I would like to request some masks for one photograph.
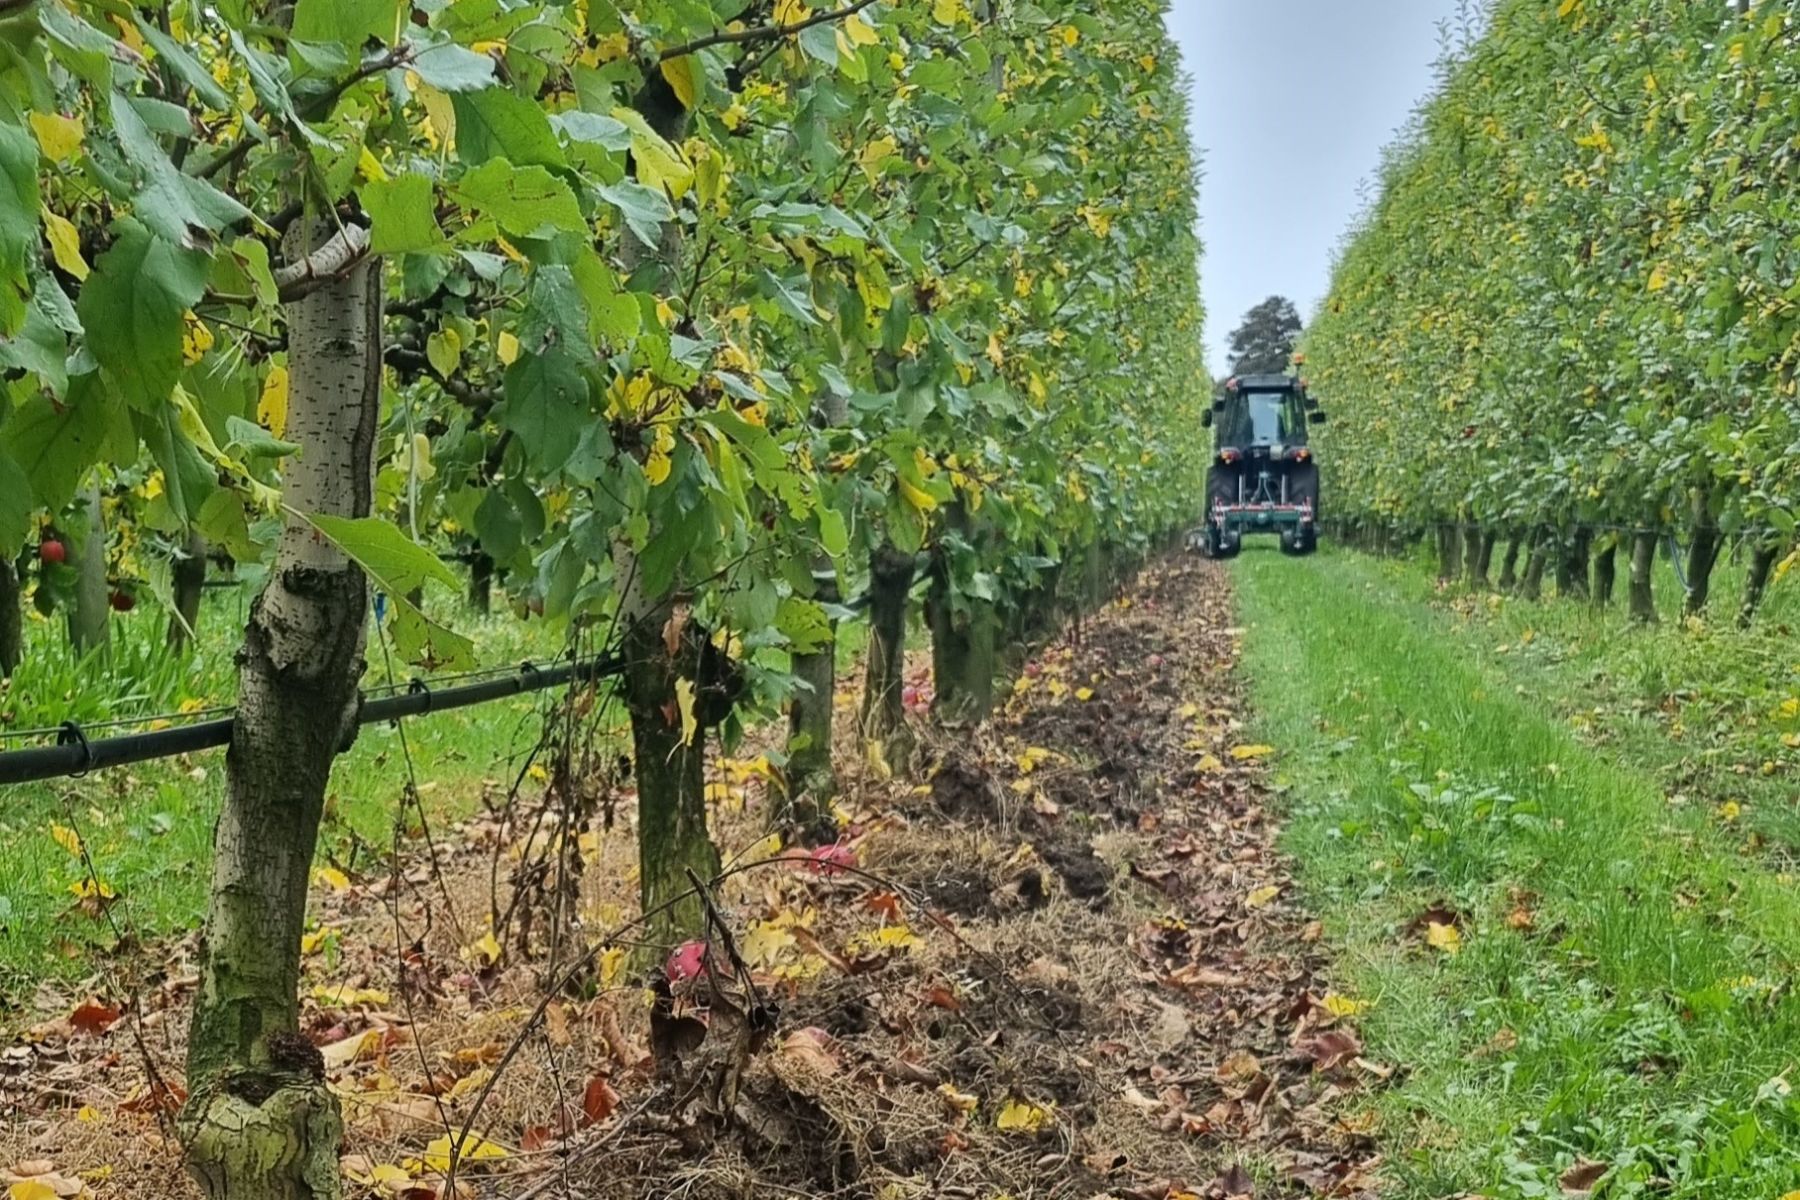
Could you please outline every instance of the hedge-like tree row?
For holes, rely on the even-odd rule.
[[[1749,539],[1748,616],[1794,533],[1800,441],[1794,370],[1800,329],[1800,175],[1800,31],[1788,6],[1709,0],[1497,0],[1470,26],[1477,32],[1446,58],[1444,83],[1387,155],[1379,195],[1344,247],[1328,297],[1308,336],[1309,370],[1339,418],[1327,438],[1331,505],[1337,519],[1364,536],[1436,530],[1447,571],[1485,583],[1493,571],[1531,592],[1552,572],[1566,591],[1608,598],[1628,559],[1633,612],[1650,619],[1653,556],[1678,535],[1691,612],[1705,608],[1713,568],[1727,539]]]

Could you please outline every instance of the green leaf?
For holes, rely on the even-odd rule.
[[[300,445],[278,439],[260,425],[236,415],[227,415],[225,423],[227,443],[223,451],[228,455],[255,458],[283,458],[298,453]]]
[[[424,82],[447,93],[477,91],[492,86],[495,81],[494,60],[489,56],[450,42],[417,48],[410,65]]]
[[[546,237],[559,231],[570,232],[583,230],[587,226],[575,197],[568,185],[541,166],[516,167],[504,158],[493,159],[466,174],[456,189],[459,201],[494,218],[506,232],[523,237]]]
[[[9,560],[18,554],[32,530],[33,498],[34,490],[24,471],[10,455],[0,454],[0,559]]]
[[[578,364],[564,353],[546,351],[522,355],[507,371],[504,382],[506,402],[501,424],[515,433],[535,469],[546,474],[556,470],[569,460],[580,440],[585,425],[591,420],[588,404],[589,382]]]
[[[623,181],[617,184],[598,188],[599,195],[619,209],[628,226],[644,245],[655,248],[659,245],[662,224],[673,217],[673,210],[663,194],[633,181]]]
[[[88,348],[130,402],[145,407],[168,398],[182,368],[183,314],[204,294],[208,262],[203,254],[183,250],[155,235],[130,216],[115,222],[116,241],[94,264],[93,273],[83,286],[77,308],[87,334]]]
[[[210,74],[188,50],[139,13],[134,12],[133,19],[138,32],[154,49],[158,59],[164,63],[184,82],[193,89],[198,99],[207,107],[219,112],[232,112],[236,108],[230,98]]]
[[[21,126],[0,122],[0,282],[11,281],[24,282],[28,250],[37,242],[40,205],[37,177],[38,149],[34,138]]]
[[[822,507],[818,513],[821,544],[827,554],[834,558],[840,558],[846,554],[849,546],[846,522],[841,512],[834,508]]]
[[[395,0],[298,0],[293,12],[292,36],[297,40],[313,42],[334,42],[360,48],[366,39],[373,38],[385,44],[393,43],[400,28],[400,4]]]
[[[395,653],[408,663],[428,669],[468,669],[476,664],[474,643],[471,639],[429,619],[406,599],[404,593],[389,593],[389,603],[393,612],[388,621]]]
[[[433,580],[455,589],[457,578],[437,555],[412,540],[393,522],[380,517],[346,518],[322,514],[299,514],[363,569],[380,590],[392,597],[402,597]]]
[[[114,132],[127,161],[138,171],[138,185],[131,199],[133,213],[154,233],[176,245],[191,249],[197,245],[196,232],[215,233],[250,216],[249,210],[208,183],[176,168],[128,97],[115,93],[110,103]]]
[[[28,480],[40,508],[55,510],[69,503],[85,470],[101,458],[118,404],[93,371],[72,381],[66,401],[60,404],[43,395],[33,397],[16,410],[0,429],[0,450],[13,460]]]
[[[564,167],[566,163],[562,148],[543,108],[536,102],[509,89],[498,87],[471,93],[456,93],[451,96],[456,117],[456,147],[459,159],[473,167],[502,157],[519,166]]]
[[[446,247],[447,242],[434,214],[433,181],[421,173],[406,173],[383,180],[372,180],[358,189],[359,198],[372,221],[371,251],[376,254],[422,253]]]

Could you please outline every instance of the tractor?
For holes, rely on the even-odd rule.
[[[1203,422],[1215,432],[1215,458],[1209,470],[1204,550],[1211,558],[1232,558],[1241,551],[1243,536],[1250,533],[1278,534],[1282,551],[1303,556],[1316,550],[1319,513],[1319,469],[1308,440],[1308,425],[1324,423],[1326,415],[1308,391],[1306,381],[1293,374],[1236,376],[1223,384]]]

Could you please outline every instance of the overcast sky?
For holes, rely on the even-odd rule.
[[[1379,166],[1380,151],[1434,84],[1433,64],[1440,49],[1439,25],[1459,9],[1459,0],[1172,0],[1169,22],[1193,81],[1193,136],[1203,155],[1202,227],[1209,358],[1216,372],[1223,374],[1225,341],[1247,309],[1272,293],[1287,295],[1308,319],[1328,287],[1331,254],[1359,206],[1359,187]]]

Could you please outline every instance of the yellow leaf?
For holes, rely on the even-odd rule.
[[[974,1111],[979,1102],[975,1095],[961,1092],[952,1084],[946,1083],[940,1085],[937,1090],[939,1095],[943,1097],[948,1105],[954,1110],[961,1113],[969,1113]]]
[[[1238,761],[1248,761],[1262,759],[1274,753],[1274,748],[1268,745],[1252,744],[1233,747],[1230,752],[1231,757]]]
[[[215,337],[209,326],[190,310],[185,316],[185,321],[182,345],[184,363],[191,365],[199,361],[215,345]]]
[[[499,336],[497,342],[497,353],[503,364],[510,366],[517,360],[520,352],[520,344],[518,338],[511,331],[503,331]]]
[[[370,149],[366,145],[361,148],[357,169],[357,176],[365,182],[384,181],[388,180],[388,174]]]
[[[1246,907],[1253,909],[1258,909],[1268,906],[1279,894],[1279,887],[1269,885],[1252,890],[1245,898]]]
[[[59,1193],[49,1184],[40,1179],[22,1179],[12,1184],[8,1191],[8,1200],[60,1200]]]
[[[280,438],[284,436],[289,404],[289,388],[290,384],[288,367],[278,364],[271,367],[265,378],[257,410],[257,419],[273,436]]]
[[[336,892],[347,891],[351,885],[348,876],[338,868],[328,866],[319,868],[314,873],[314,881]]]
[[[478,1134],[470,1133],[466,1142],[459,1141],[455,1144],[460,1147],[459,1162],[467,1163],[502,1160],[508,1157],[507,1151]],[[428,1145],[422,1156],[423,1164],[432,1171],[443,1173],[448,1171],[453,1143],[451,1137],[447,1135],[438,1137]]]
[[[854,13],[845,19],[842,27],[851,44],[858,47],[878,44],[880,40],[879,36],[861,13]]]
[[[695,712],[695,687],[693,681],[684,678],[676,680],[675,689],[681,723],[683,744],[691,747],[698,729],[698,724]]]
[[[78,280],[86,280],[91,270],[81,253],[79,232],[72,222],[44,207],[42,214],[53,257],[57,265]]]
[[[391,1002],[390,993],[380,989],[351,987],[348,983],[334,986],[318,986],[311,993],[313,1000],[326,1007],[339,1008],[362,1006],[383,1007]]]
[[[1079,43],[1081,35],[1079,30],[1071,25],[1064,25],[1060,31],[1060,36],[1065,46],[1073,47]]]
[[[1328,991],[1322,1002],[1325,1009],[1334,1017],[1343,1018],[1357,1015],[1367,1008],[1366,1003],[1348,998],[1333,992]]]
[[[1198,704],[1191,703],[1184,703],[1177,711],[1177,715],[1184,720],[1191,720],[1198,716],[1200,710]]]
[[[810,6],[803,0],[777,0],[774,10],[774,20],[777,25],[790,26],[805,20],[811,15]]]
[[[1077,700],[1084,703],[1092,700],[1095,693],[1092,688],[1084,687],[1076,689],[1075,694]]]
[[[995,1123],[997,1129],[1010,1132],[1036,1133],[1051,1123],[1052,1115],[1049,1109],[1031,1102],[1017,1099],[1009,1099],[997,1115]]]
[[[933,0],[932,13],[935,22],[945,25],[955,25],[967,19],[968,11],[962,0]]]
[[[626,956],[623,948],[609,947],[600,955],[601,977],[602,988],[612,987],[624,969]]]
[[[80,117],[70,118],[58,114],[33,111],[29,115],[29,120],[43,154],[52,161],[59,163],[69,160],[80,150],[84,135],[84,123]]]
[[[1668,282],[1666,269],[1663,264],[1659,264],[1652,270],[1646,285],[1648,291],[1654,293],[1665,289]]]
[[[83,848],[81,838],[77,832],[67,827],[53,823],[51,827],[51,834],[56,843],[72,856],[77,858],[81,857]]]
[[[1569,16],[1580,6],[1581,0],[1561,0],[1557,12],[1558,19],[1565,19]]]
[[[1728,822],[1735,822],[1741,817],[1742,807],[1737,800],[1728,800],[1721,804],[1718,810],[1721,820]]]
[[[309,956],[319,953],[323,948],[329,938],[335,931],[327,927],[303,934],[301,942],[301,951],[303,955]]]
[[[692,110],[695,106],[701,83],[697,76],[702,69],[698,55],[685,55],[680,57],[663,61],[659,69],[684,108]]]
[[[1216,756],[1210,753],[1206,753],[1201,756],[1196,765],[1197,769],[1204,772],[1212,772],[1220,770],[1223,765],[1222,761]]]
[[[464,954],[465,959],[479,959],[489,965],[498,962],[504,951],[491,928],[466,950]]]
[[[1462,938],[1459,930],[1454,926],[1433,921],[1428,923],[1426,940],[1429,945],[1452,956],[1460,952],[1462,945]]]
[[[897,478],[899,490],[905,503],[917,512],[922,514],[932,512],[938,505],[937,498],[903,478]]]

